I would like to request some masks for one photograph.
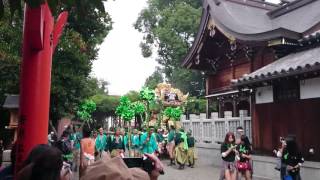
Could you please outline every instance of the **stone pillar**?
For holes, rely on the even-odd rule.
[[[210,117],[210,112],[211,114],[210,110],[210,107],[211,99],[209,98],[207,98],[206,105],[206,115],[208,120]]]
[[[225,117],[224,116],[224,114],[222,113],[224,113],[223,109],[223,105],[221,101],[218,101],[218,106],[219,110],[218,111],[220,119],[221,118]]]
[[[232,101],[233,107],[232,115],[233,117],[237,117],[238,116],[237,109],[237,102],[234,98]]]

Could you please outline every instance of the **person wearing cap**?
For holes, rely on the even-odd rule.
[[[176,136],[175,143],[177,146],[175,148],[175,157],[176,161],[179,165],[179,169],[184,169],[185,164],[187,160],[188,145],[187,140],[187,136],[183,129],[181,128],[177,134]]]
[[[119,128],[117,128],[114,137],[112,134],[110,137],[109,142],[110,140],[109,147],[109,152],[111,153],[111,157],[117,157],[119,156],[124,157],[125,147],[124,141],[122,135],[121,137],[121,132]]]
[[[192,132],[190,129],[187,134],[188,151],[188,159],[189,167],[194,168],[195,160],[195,150],[194,146],[195,144],[195,140],[193,136],[192,138]]]
[[[107,137],[104,133],[104,131],[102,127],[100,128],[99,129],[99,133],[96,138],[95,143],[96,150],[98,153],[97,157],[100,158],[101,158],[101,155],[104,150],[105,150],[107,142]]]

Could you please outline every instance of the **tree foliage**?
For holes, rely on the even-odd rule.
[[[79,119],[87,123],[90,123],[92,120],[92,114],[96,109],[96,104],[91,100],[85,100],[79,107],[77,113],[77,117],[78,115]]]
[[[151,89],[155,89],[158,84],[164,82],[163,74],[161,69],[158,66],[155,71],[156,72],[152,72],[154,73],[146,79],[144,86],[149,88]]]
[[[151,102],[155,100],[155,94],[154,90],[150,89],[147,87],[143,87],[141,91],[140,92],[140,96],[139,96],[141,100],[145,101],[150,103]]]
[[[105,115],[105,117],[110,116],[116,115],[115,114],[116,108],[119,104],[120,102],[120,98],[119,96],[115,96],[102,94],[97,94],[91,97],[91,98],[97,105],[96,113],[104,113]]]
[[[180,107],[172,108],[174,107],[167,107],[164,111],[164,115],[175,121],[179,121],[182,114],[182,111]]]
[[[0,103],[3,104],[5,97],[5,93],[12,94],[19,94],[19,84],[20,68],[21,48],[22,28],[21,23],[22,23],[20,18],[16,18],[13,20],[17,23],[13,26],[9,21],[10,14],[6,11],[4,15],[4,20],[0,22]]]
[[[194,114],[205,113],[206,111],[206,99],[199,99],[195,97],[189,97],[187,101],[184,105],[184,110],[186,114]]]
[[[182,61],[192,44],[200,22],[201,8],[201,4],[199,0],[148,0],[148,7],[142,10],[134,26],[140,32],[144,33],[144,38],[140,45],[143,55],[146,57],[152,56],[153,48],[156,48],[158,57],[157,60],[163,67],[164,72],[168,81],[176,87],[180,89],[184,92],[188,92],[192,95],[199,95],[200,90],[204,89],[202,76],[200,72],[194,72],[181,68]],[[198,82],[197,85],[190,83],[192,82]]]
[[[118,107],[116,109],[116,114],[122,118],[123,120],[128,121],[132,120],[135,116],[135,112],[133,106],[131,102],[127,96],[122,96],[120,99],[120,103]]]
[[[132,103],[132,108],[134,109],[135,115],[142,115],[146,110],[145,106],[142,102],[138,101]]]
[[[49,4],[55,16],[60,12],[66,10],[69,12],[68,24],[66,27],[54,54],[52,65],[52,74],[50,110],[50,119],[55,121],[65,116],[76,115],[77,107],[86,99],[97,94],[107,94],[107,82],[91,77],[92,62],[97,58],[98,46],[111,29],[112,25],[110,16],[105,10],[103,4],[104,0],[49,0]],[[22,0],[0,0],[0,29],[0,101],[3,102],[5,93],[14,94],[19,94],[19,76],[21,56],[22,28],[22,17],[17,12],[22,11]],[[34,0],[25,0],[29,5],[36,6],[45,1]]]
[[[130,91],[124,95],[127,96],[131,102],[133,102],[138,101],[140,97],[138,96],[140,96],[139,92],[132,90]]]
[[[97,107],[95,111],[93,112],[93,116],[92,116],[95,121],[96,125],[103,126],[104,123],[106,118],[111,116],[112,117],[116,115],[115,111],[120,102],[120,98],[121,97],[117,96],[108,95],[104,93],[99,93],[89,98],[95,102]]]

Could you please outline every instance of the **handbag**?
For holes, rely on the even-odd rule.
[[[283,177],[283,180],[293,180],[292,176],[288,175],[287,175]]]
[[[238,161],[236,165],[238,170],[241,171],[245,171],[249,169],[249,166],[248,161],[244,162],[242,162]]]

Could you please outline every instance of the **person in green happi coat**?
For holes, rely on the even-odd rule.
[[[134,155],[134,157],[138,157],[142,156],[140,154],[139,147],[140,149],[140,137],[139,133],[137,129],[135,129],[133,130],[132,141],[132,147]]]
[[[128,130],[128,132],[127,130],[124,136],[124,141],[125,147],[128,151],[127,152],[129,156],[130,157],[134,157],[134,146],[133,148],[134,134],[130,131],[132,130]]]
[[[176,136],[175,140],[175,144],[177,145],[175,148],[175,159],[176,161],[179,165],[179,169],[184,169],[185,164],[187,161],[187,155],[188,149],[187,136],[185,132],[184,133],[184,129],[180,129]]]
[[[109,152],[111,153],[111,157],[124,157],[125,148],[124,139],[122,135],[121,137],[121,132],[119,128],[117,128],[115,134],[116,135],[111,135],[109,139],[108,137],[108,144],[109,142],[108,148],[109,146]]]
[[[158,148],[156,141],[156,137],[154,133],[154,129],[152,128],[148,131],[150,132],[146,132],[142,134],[141,139],[142,152],[144,153],[153,154]]]
[[[175,146],[175,141],[174,141],[176,133],[175,128],[174,126],[170,126],[170,130],[167,138],[168,139],[167,142],[167,146],[166,146],[170,159],[170,164],[169,162],[168,166],[175,165],[175,158],[174,156],[175,152],[174,154]]]
[[[195,160],[196,159],[195,156],[195,146],[194,148],[195,143],[195,139],[196,138],[192,137],[192,132],[190,129],[187,134],[188,151],[188,159],[189,167],[194,168]]]
[[[97,158],[101,158],[102,154],[106,147],[107,143],[107,137],[104,133],[104,131],[102,127],[100,128],[99,129],[99,133],[96,138],[95,143],[96,150],[98,153]]]

